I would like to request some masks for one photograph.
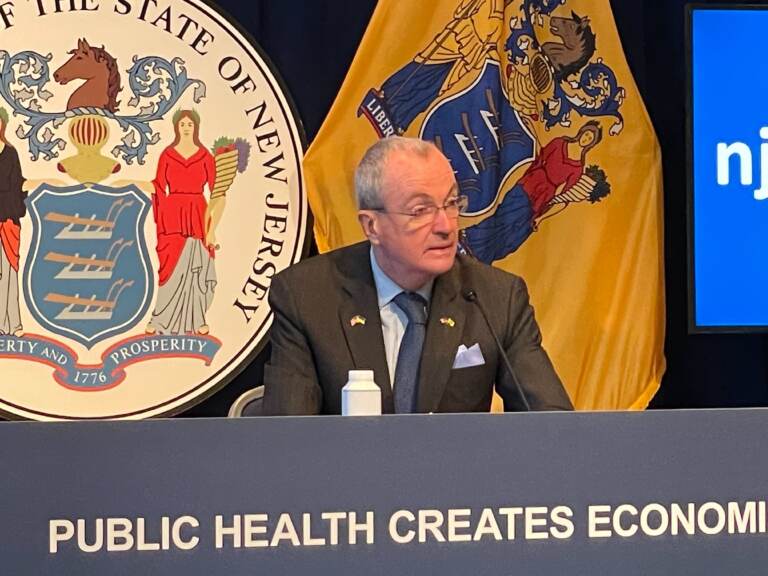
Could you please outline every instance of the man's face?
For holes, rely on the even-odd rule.
[[[374,249],[378,264],[387,275],[404,288],[411,290],[419,288],[437,276],[450,270],[455,259],[457,243],[458,217],[448,217],[444,210],[438,210],[435,215],[425,220],[398,213],[411,213],[423,206],[443,206],[446,201],[458,193],[454,173],[447,159],[436,148],[425,157],[402,151],[391,152],[386,160],[382,175],[381,198],[385,212],[361,211],[361,221]]]

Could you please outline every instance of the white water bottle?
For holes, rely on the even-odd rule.
[[[362,416],[381,415],[382,411],[381,404],[381,391],[374,381],[374,374],[373,370],[350,370],[347,383],[342,390],[342,415],[347,416]]]

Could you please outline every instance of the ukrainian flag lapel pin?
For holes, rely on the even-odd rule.
[[[440,319],[440,323],[445,326],[452,328],[455,326],[455,322],[453,318],[449,317],[441,317]]]
[[[354,327],[355,326],[359,325],[364,326],[366,322],[366,318],[360,315],[354,315],[350,320],[350,326]]]

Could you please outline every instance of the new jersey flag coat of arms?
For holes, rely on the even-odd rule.
[[[315,236],[322,251],[363,239],[356,221],[352,176],[357,161],[375,139],[394,135],[414,136],[433,141],[451,161],[461,192],[469,197],[468,211],[460,218],[460,247],[480,260],[519,274],[527,281],[547,349],[577,409],[644,408],[658,388],[665,367],[660,154],[656,137],[625,60],[608,0],[444,0],[426,3],[380,0],[333,108],[304,160],[310,202],[315,218]]]
[[[298,124],[276,79],[255,45],[209,3],[200,0],[37,2],[4,2],[0,10],[0,246],[0,410],[5,416],[37,419],[140,418],[177,412],[223,386],[260,349],[272,318],[266,300],[272,275],[301,258],[308,212],[301,173],[302,144]]]

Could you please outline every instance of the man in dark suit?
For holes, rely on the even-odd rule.
[[[383,412],[456,412],[489,411],[494,384],[508,410],[572,409],[571,403],[544,350],[524,282],[520,278],[456,253],[459,214],[467,200],[460,195],[450,163],[433,144],[415,139],[392,137],[377,142],[367,151],[355,173],[355,185],[360,221],[368,241],[306,260],[274,276],[268,300],[275,315],[272,330],[272,356],[265,368],[265,414],[340,414],[342,390],[350,369],[371,369],[382,392]],[[497,334],[513,368],[511,375],[494,340],[493,331]]]

